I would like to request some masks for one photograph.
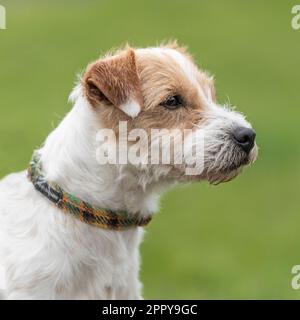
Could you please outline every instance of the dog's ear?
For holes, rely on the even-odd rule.
[[[137,71],[135,54],[134,50],[130,48],[116,55],[93,63],[88,67],[82,81],[85,93],[85,94],[91,105],[96,108],[101,104],[112,105],[119,108],[132,117],[136,116],[140,110],[142,103],[142,97],[140,89],[140,83]]]

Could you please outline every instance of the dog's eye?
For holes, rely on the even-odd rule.
[[[174,110],[182,106],[183,101],[182,100],[181,96],[177,95],[170,97],[161,104],[163,106],[167,108],[167,109]]]

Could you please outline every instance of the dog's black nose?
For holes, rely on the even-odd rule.
[[[256,134],[255,131],[249,128],[243,127],[237,127],[239,128],[235,128],[233,132],[233,137],[236,143],[237,143],[248,155],[254,146]]]

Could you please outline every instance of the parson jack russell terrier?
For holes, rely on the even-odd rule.
[[[3,299],[142,299],[139,277],[139,246],[143,236],[143,227],[149,223],[158,206],[160,195],[173,184],[206,181],[215,184],[231,180],[241,172],[242,168],[254,162],[257,156],[257,147],[255,141],[255,132],[243,116],[227,106],[221,106],[217,103],[213,77],[198,68],[186,49],[174,43],[144,49],[127,47],[115,51],[88,65],[70,97],[73,107],[55,130],[49,135],[41,148],[35,151],[27,171],[12,174],[0,181],[0,236],[1,294]],[[112,139],[116,145],[120,144],[120,123],[125,124],[129,132],[140,129],[149,134],[152,129],[190,133],[185,149],[188,153],[194,150],[201,161],[201,170],[187,175],[188,164],[183,155],[183,162],[170,161],[165,163],[158,161],[141,163],[132,161],[102,162],[113,144],[100,139],[105,129],[115,133],[116,139]],[[126,158],[134,139],[129,139],[127,148],[118,148],[118,157]],[[165,144],[161,143],[157,149],[163,150]],[[177,147],[182,145],[173,137]],[[141,136],[134,142],[143,140]]]

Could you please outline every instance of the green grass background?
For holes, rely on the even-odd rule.
[[[4,1],[0,3],[7,8],[7,30],[0,30],[0,176],[26,168],[33,149],[41,144],[48,133],[69,109],[67,98],[77,73],[100,54],[127,41],[136,46],[154,45],[164,39],[177,38],[180,43],[188,45],[199,65],[215,74],[219,100],[223,103],[229,100],[246,114],[256,129],[260,153],[257,163],[234,181],[217,187],[201,184],[176,189],[165,196],[162,202],[161,211],[149,227],[142,249],[143,264],[141,277],[144,283],[145,298],[237,299],[300,298],[300,292],[291,288],[291,267],[300,263],[300,135],[299,131],[300,113],[300,32],[291,28],[291,8],[297,1],[173,0],[132,1],[128,0],[76,1]]]

